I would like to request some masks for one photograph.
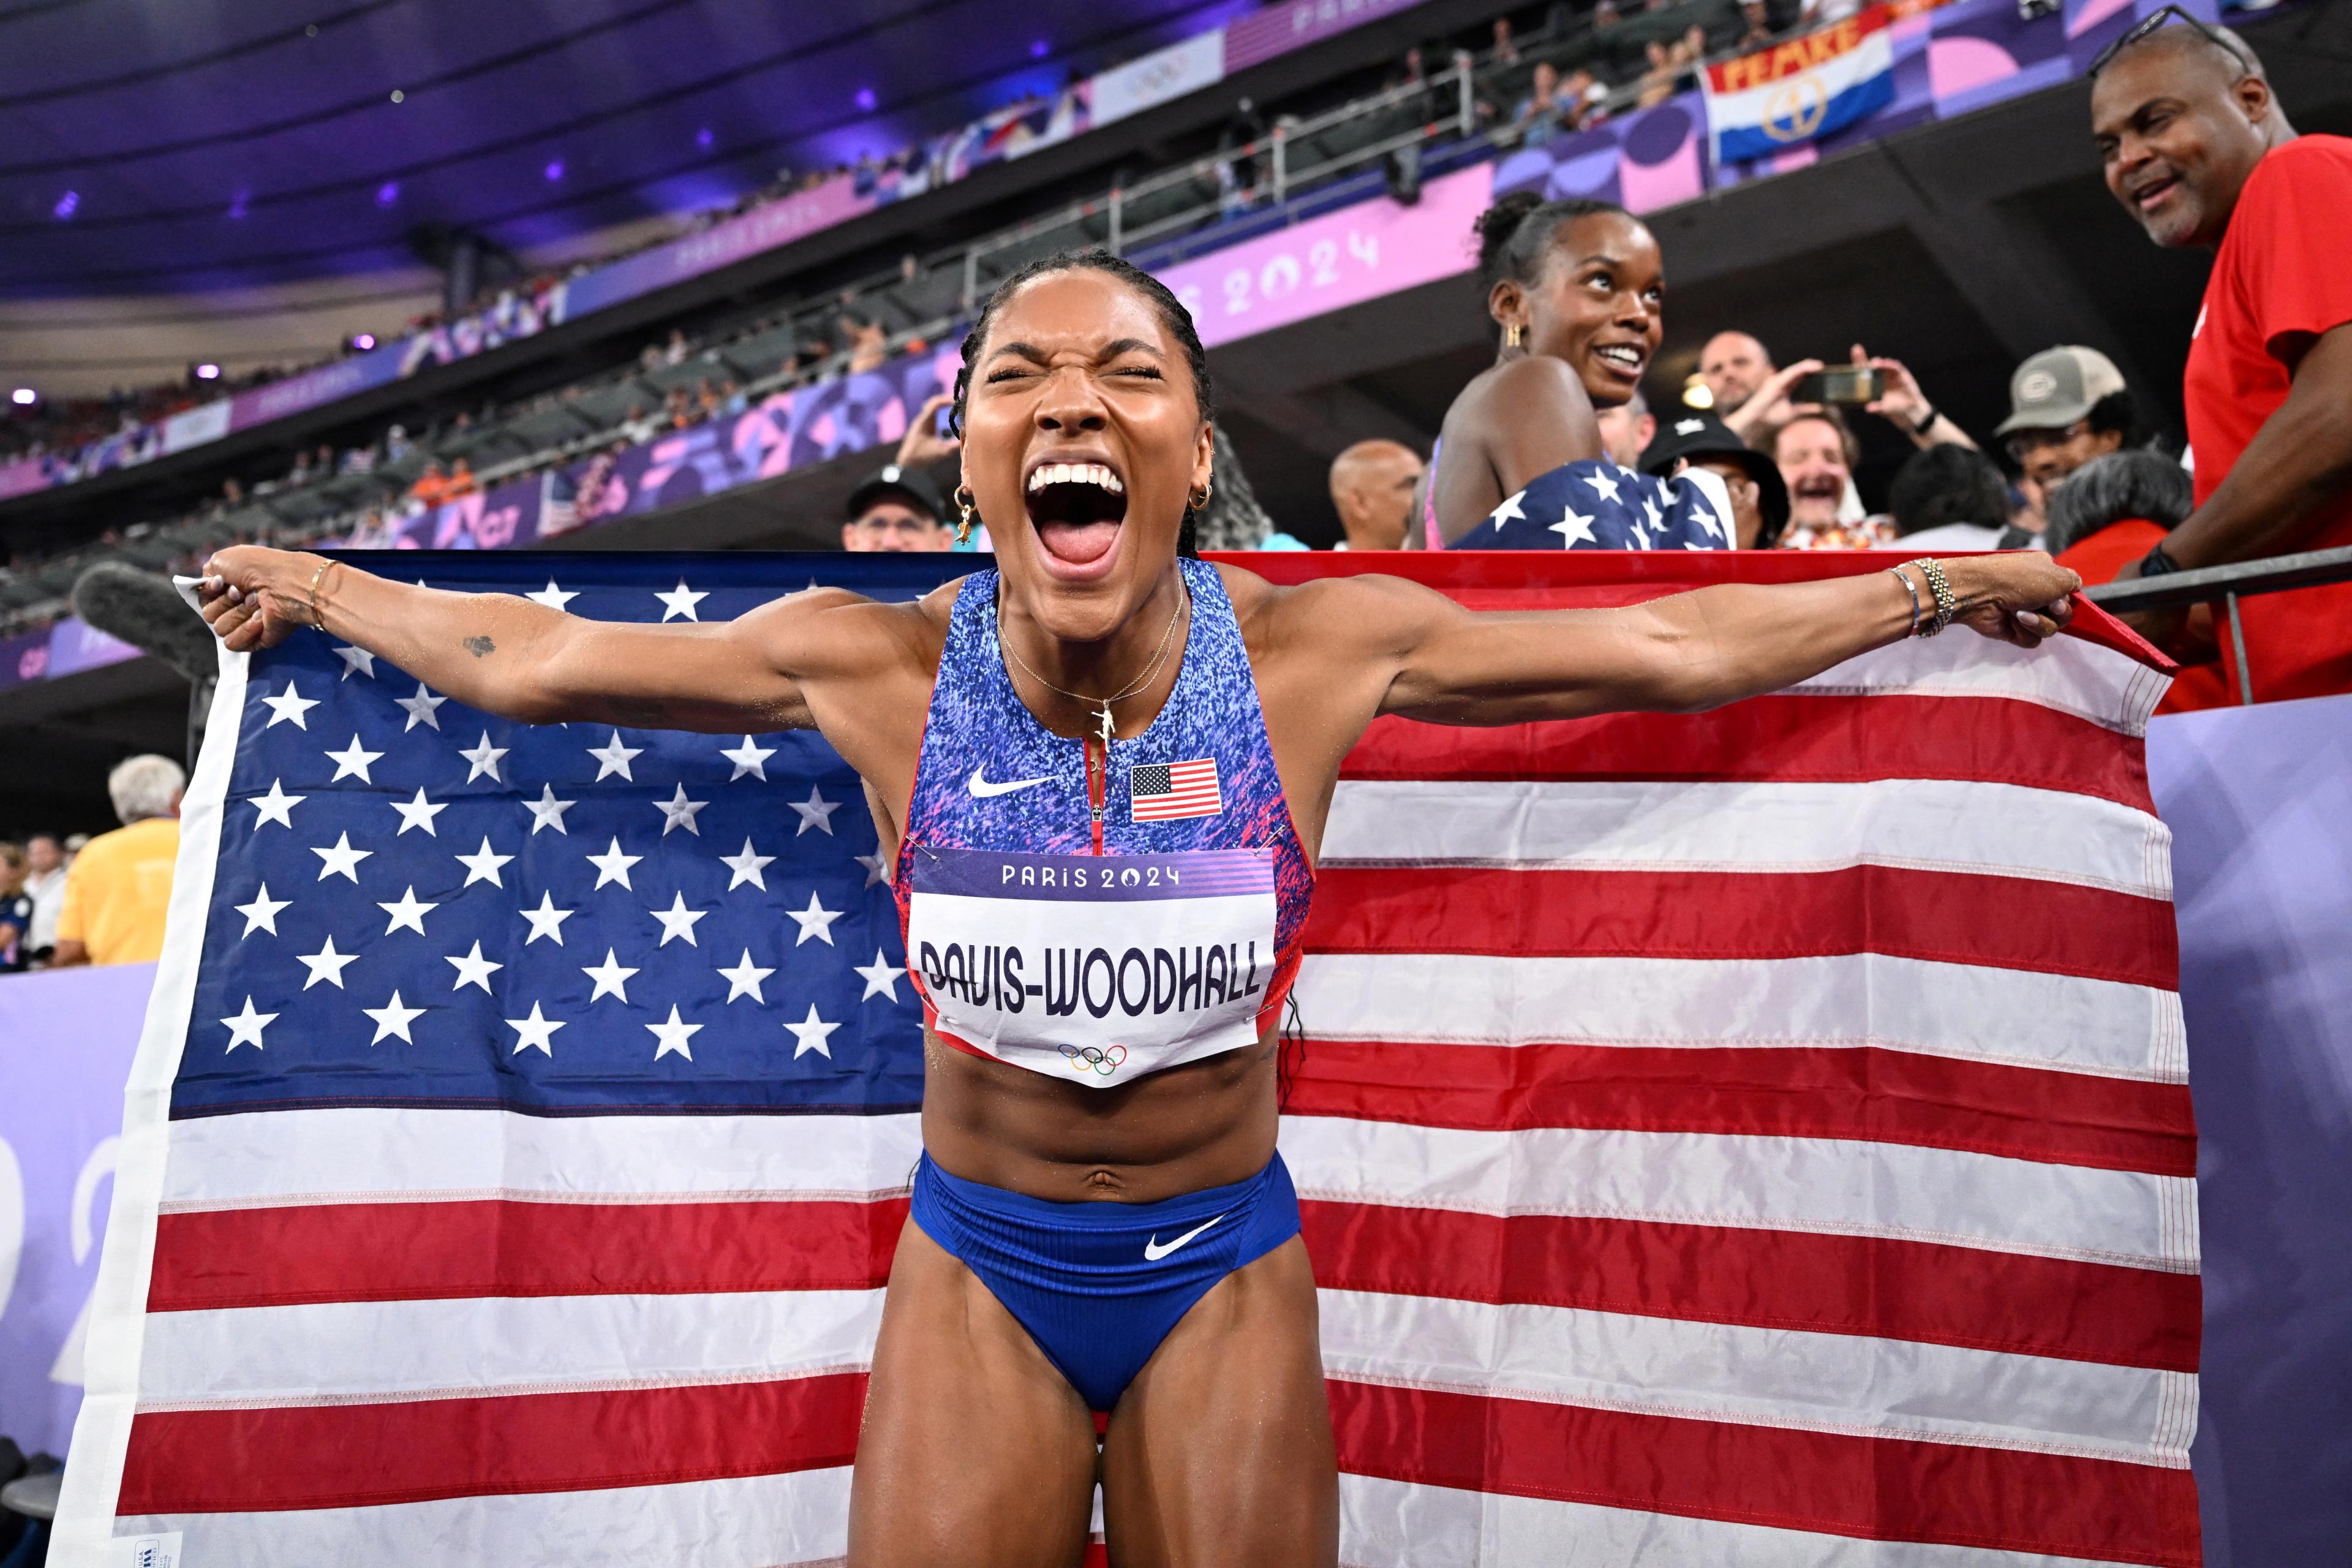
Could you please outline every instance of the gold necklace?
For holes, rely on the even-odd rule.
[[[1097,707],[1097,730],[1107,752],[1115,727],[1112,705],[1148,689],[1169,654],[1175,628],[1189,608],[1189,591],[1179,574],[1180,601],[1168,624],[1153,659],[1139,677],[1114,695],[1099,698],[1070,691],[1047,681],[1024,661],[1003,635],[1000,605],[997,631],[1000,648],[1034,681],[1047,689],[1080,704]]]

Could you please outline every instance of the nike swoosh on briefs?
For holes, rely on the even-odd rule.
[[[1164,1246],[1157,1245],[1156,1233],[1147,1241],[1144,1255],[1147,1261],[1156,1261],[1184,1247],[1223,1218],[1222,1214]]]
[[[975,769],[968,783],[969,793],[978,798],[990,798],[1013,793],[1051,781],[1052,775],[1000,783],[992,783],[985,778],[983,764]]]

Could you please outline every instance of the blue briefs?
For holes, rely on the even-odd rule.
[[[933,1241],[973,1270],[1095,1410],[1109,1411],[1168,1333],[1198,1300],[1227,1274],[1260,1258],[1301,1231],[1297,1196],[1278,1152],[1258,1174],[1247,1180],[1151,1204],[1048,1201],[956,1178],[923,1156],[914,1180],[910,1216]]]

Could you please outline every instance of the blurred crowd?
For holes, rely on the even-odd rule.
[[[33,831],[18,841],[0,841],[0,972],[152,962],[161,951],[179,841],[178,815],[186,775],[177,762],[148,753],[129,758],[110,771],[107,788],[121,827],[96,836]]]

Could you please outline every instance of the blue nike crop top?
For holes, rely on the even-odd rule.
[[[1148,729],[1133,740],[1066,739],[1046,731],[1020,700],[1001,657],[993,570],[966,577],[958,592],[932,693],[913,793],[893,876],[911,973],[931,1027],[952,1047],[1100,1089],[1257,1042],[1295,980],[1315,877],[1287,809],[1243,637],[1221,577],[1211,564],[1180,561],[1192,603],[1190,631],[1171,695]]]

